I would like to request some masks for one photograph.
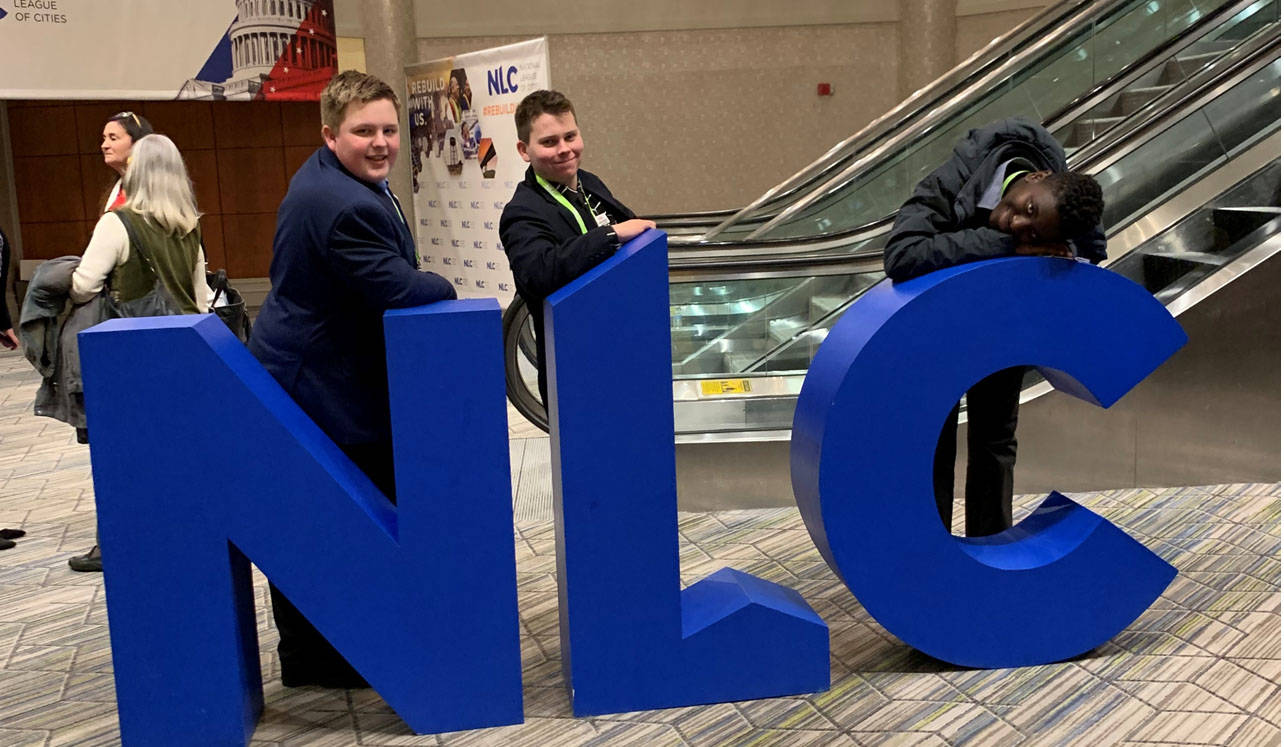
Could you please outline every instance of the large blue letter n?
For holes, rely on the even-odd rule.
[[[315,425],[216,318],[207,315],[111,321],[80,336],[121,732],[126,744],[235,744],[247,742],[263,705],[249,560],[256,563],[416,732],[436,732],[521,722],[522,712],[514,556],[498,305],[490,300],[450,302],[385,314],[398,504],[394,506]]]

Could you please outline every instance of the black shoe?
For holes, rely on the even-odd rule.
[[[15,529],[9,529],[0,529],[0,539],[7,540],[11,540],[23,537],[26,534],[25,530]]]
[[[341,669],[319,671],[298,667],[283,667],[281,677],[283,686],[291,688],[309,686],[337,689],[361,689],[370,688],[368,682],[351,667],[345,667]]]
[[[69,559],[68,564],[73,571],[84,572],[101,572],[103,571],[100,547],[96,544],[86,554],[79,556],[75,556]]]
[[[7,539],[0,538],[0,550],[4,550],[12,548],[16,546],[16,543],[11,540]]]

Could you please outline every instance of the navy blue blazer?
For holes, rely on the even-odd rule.
[[[415,306],[457,297],[454,288],[444,277],[417,270],[413,236],[382,187],[355,178],[324,145],[299,168],[279,209],[270,272],[272,287],[256,321],[249,346],[252,353],[324,432],[341,445],[388,441],[391,437],[382,313],[388,309]]]

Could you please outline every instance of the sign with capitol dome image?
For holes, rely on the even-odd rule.
[[[111,3],[92,0],[0,0],[0,64],[7,72],[0,84],[0,98],[66,99],[315,100],[338,67],[332,0],[224,0],[202,3],[176,3],[163,0]]]

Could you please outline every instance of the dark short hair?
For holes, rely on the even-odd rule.
[[[1084,235],[1100,224],[1104,207],[1103,193],[1099,184],[1092,176],[1079,172],[1060,172],[1050,174],[1045,181],[1055,199],[1060,222],[1060,228],[1063,238],[1072,239]]]
[[[387,83],[372,75],[354,70],[345,70],[335,75],[320,94],[321,112],[322,123],[337,131],[341,126],[348,105],[355,101],[365,104],[377,100],[386,99],[392,102],[399,115],[401,106],[395,92]]]
[[[136,142],[143,137],[155,133],[151,123],[144,117],[131,111],[121,111],[108,118],[107,122],[117,122],[130,137],[132,142]]]
[[[519,103],[514,116],[519,140],[527,144],[529,140],[532,122],[539,116],[543,114],[561,115],[568,112],[575,115],[574,107],[566,96],[557,91],[540,89],[529,94]]]

